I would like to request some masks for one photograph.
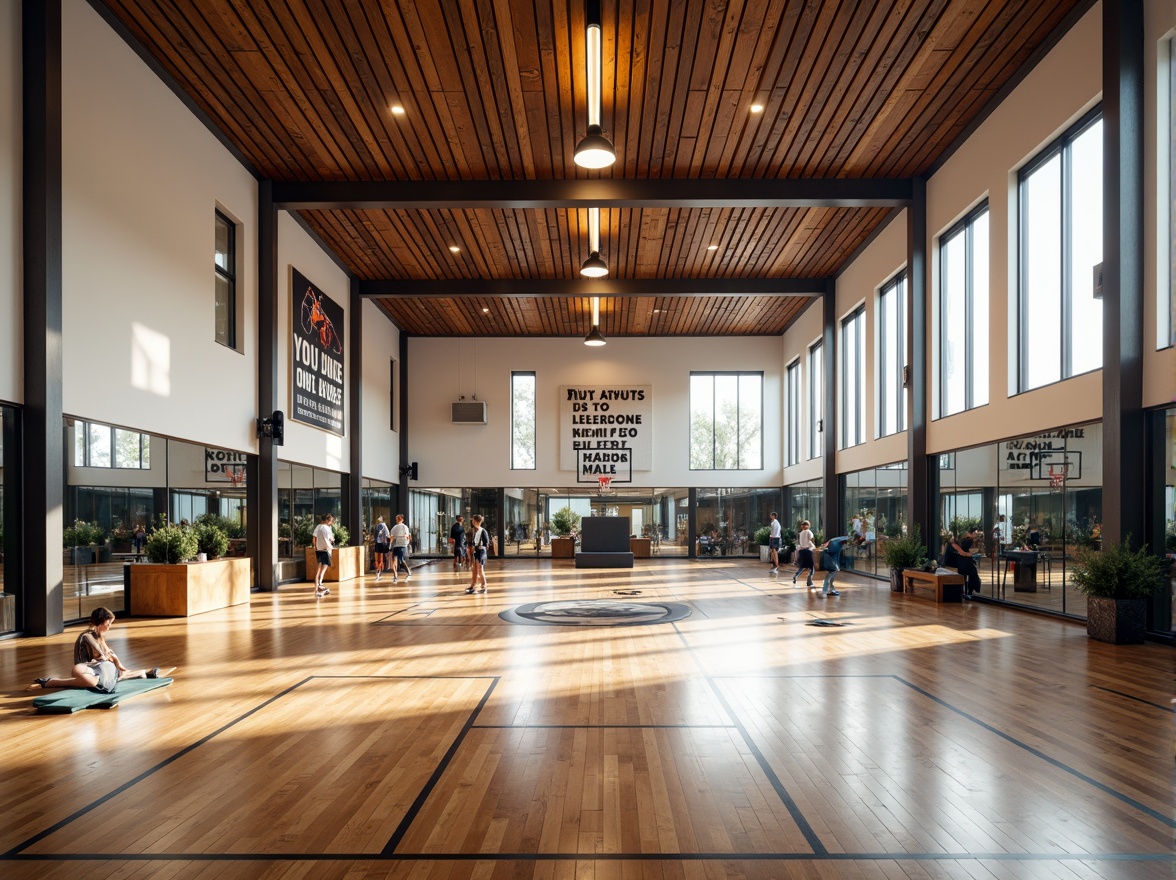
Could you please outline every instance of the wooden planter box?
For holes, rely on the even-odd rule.
[[[632,552],[635,558],[652,558],[652,539],[648,538],[630,538],[630,552]]]
[[[129,566],[131,586],[128,611],[132,616],[185,617],[247,602],[250,596],[251,560],[247,558],[220,558],[209,561],[177,564],[137,564]]]
[[[575,557],[575,539],[568,537],[566,538],[556,537],[551,539],[551,554],[552,558],[563,558],[570,559]]]
[[[1146,627],[1146,611],[1147,599],[1119,599],[1099,597],[1087,597],[1087,620],[1088,636],[1093,639],[1113,644],[1143,644]]]
[[[323,582],[340,582],[357,578],[363,573],[364,557],[365,548],[361,545],[336,548],[332,551],[332,563],[324,575]],[[318,568],[317,558],[314,550],[310,548],[305,548],[305,577],[308,582],[313,582]]]

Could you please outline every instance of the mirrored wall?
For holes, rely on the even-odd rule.
[[[842,554],[842,567],[865,574],[888,577],[888,570],[884,557],[886,543],[907,533],[906,513],[908,485],[906,461],[845,474],[841,508],[845,519],[835,531],[830,530],[824,536],[824,540],[841,535],[849,537]]]

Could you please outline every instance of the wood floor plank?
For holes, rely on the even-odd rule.
[[[885,584],[846,574],[835,600],[766,576],[761,565],[735,560],[664,559],[626,571],[583,572],[542,559],[490,563],[490,594],[471,598],[445,565],[419,567],[408,585],[349,581],[316,603],[303,584],[188,620],[119,620],[110,640],[131,665],[176,665],[176,683],[112,709],[63,717],[34,715],[24,685],[35,676],[65,669],[75,634],[0,642],[0,716],[7,739],[0,755],[0,874],[8,878],[74,876],[79,868],[109,877],[414,877],[967,878],[1151,879],[1168,876],[1171,836],[1171,649],[1156,645],[1109,647],[1089,642],[1081,625],[979,603],[946,607],[890,592]],[[643,601],[682,601],[693,613],[677,624],[618,628],[525,626],[503,621],[498,612],[531,601],[610,598],[637,588]],[[792,854],[792,860],[739,860],[740,854]],[[402,826],[394,860],[379,854]],[[560,855],[559,860],[519,860],[498,854]],[[842,628],[808,627],[813,618],[837,619]],[[121,854],[168,855],[167,860],[118,859]],[[21,861],[58,854],[83,861]]]

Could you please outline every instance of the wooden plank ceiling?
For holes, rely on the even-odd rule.
[[[279,181],[546,180],[593,178],[725,179],[908,177],[926,172],[1030,56],[1083,0],[603,0],[603,129],[617,147],[618,162],[602,173],[582,170],[571,159],[585,126],[584,3],[574,0],[100,0],[264,177]],[[587,254],[587,212],[571,210],[302,211],[305,222],[360,280],[453,280],[454,298],[381,300],[401,328],[420,335],[583,335],[587,328],[584,297],[479,297],[466,294],[481,279],[572,279]],[[834,274],[889,214],[884,208],[774,208],[682,209],[643,207],[602,211],[601,251],[614,279],[728,278],[819,278]],[[619,297],[602,307],[605,335],[778,335],[808,302],[804,297],[780,296]]]

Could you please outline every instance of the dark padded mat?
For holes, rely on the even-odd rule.
[[[116,692],[112,694],[99,693],[88,689],[78,688],[56,688],[34,698],[34,705],[39,712],[51,714],[68,714],[90,708],[112,708],[122,701],[142,694],[151,690],[168,686],[173,682],[173,678],[160,678],[156,679],[136,679],[119,682]]]

